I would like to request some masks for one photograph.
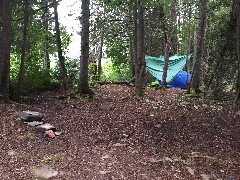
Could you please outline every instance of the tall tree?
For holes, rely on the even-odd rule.
[[[18,79],[17,96],[18,101],[22,93],[21,90],[22,92],[24,81],[24,75],[25,65],[26,53],[27,43],[28,27],[29,21],[28,23],[29,17],[29,0],[24,0],[24,15],[23,32],[23,36],[21,52],[21,56],[20,69]]]
[[[144,94],[144,90],[145,78],[145,74],[146,64],[144,54],[144,11],[143,4],[142,0],[136,0],[135,3],[137,3],[137,26],[137,30],[134,31],[137,32],[137,50],[135,62],[135,94],[138,96],[143,96]]]
[[[11,5],[12,1],[10,0],[2,0],[0,1],[1,5],[1,11],[2,27],[0,45],[0,98],[8,99],[9,95],[9,84],[10,62],[10,57],[11,37],[11,25],[12,7]]]
[[[235,103],[239,105],[240,105],[240,0],[236,0],[235,7],[236,5],[235,10],[237,18],[236,29],[237,45],[237,49],[238,65],[238,73],[236,85],[236,92]]]
[[[167,26],[167,30],[166,37],[167,37],[166,41],[164,57],[164,63],[162,79],[162,86],[165,87],[166,87],[167,82],[166,82],[168,66],[169,57],[172,44],[172,40],[173,28],[174,30],[173,25],[175,18],[175,13],[176,5],[177,1],[176,0],[172,0],[171,2],[171,6],[169,12],[169,18]]]
[[[134,47],[133,40],[133,36],[131,32],[129,32],[129,39],[130,47],[129,51],[130,55],[130,70],[131,78],[134,78],[135,74],[135,68],[134,53]]]
[[[189,17],[185,19],[187,19],[186,26],[187,32],[185,46],[186,54],[185,52],[186,56],[186,68],[187,76],[186,83],[187,93],[190,93],[190,82],[189,73],[190,67],[189,56],[190,52],[191,36],[191,30],[190,28],[191,24],[192,8],[192,1],[191,1],[187,3],[187,16]]]
[[[58,16],[58,12],[57,8],[58,6],[58,2],[55,0],[54,0],[53,4],[54,10],[55,29],[56,33],[56,39],[58,55],[60,66],[62,78],[62,88],[66,90],[68,90],[70,85],[69,84],[69,79],[67,74],[67,70],[65,64],[65,57],[63,55],[61,41],[60,32]]]
[[[205,33],[206,21],[207,11],[206,11],[208,3],[208,0],[200,0],[200,7],[199,5],[200,14],[194,40],[194,47],[193,66],[193,71],[192,84],[191,84],[193,88],[196,93],[200,93],[201,92],[200,88],[202,75],[202,66],[203,50],[205,38]]]
[[[102,58],[103,50],[104,36],[104,21],[101,28],[100,37],[100,43],[99,47],[98,60],[98,70],[97,68],[98,74],[98,80],[100,80],[102,71]]]
[[[44,70],[48,71],[50,69],[50,65],[49,50],[48,52],[49,46],[49,38],[47,34],[48,33],[46,33],[44,41],[44,53],[43,62]],[[49,6],[48,0],[43,0],[43,5],[45,9],[45,11],[43,15],[43,22],[44,30],[47,32],[49,29],[49,9],[48,4]]]
[[[80,67],[80,73],[79,86],[79,90],[80,94],[92,94],[92,92],[89,87],[88,78],[88,74],[89,56],[89,31],[90,21],[89,23],[90,15],[90,10],[89,8],[90,0],[82,0],[82,8],[81,6],[82,11],[81,22],[82,26],[81,37],[81,48]]]

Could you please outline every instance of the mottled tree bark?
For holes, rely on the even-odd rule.
[[[2,27],[1,35],[0,48],[0,98],[7,99],[9,99],[9,82],[10,76],[9,78],[10,68],[10,57],[11,37],[11,25],[12,7],[11,5],[12,1],[10,0],[2,0],[1,3],[1,7],[2,7],[1,11]]]
[[[138,9],[137,18],[137,56],[135,64],[135,94],[138,96],[143,96],[144,94],[145,75],[146,63],[145,64],[144,49],[144,10],[142,6],[142,2],[139,0],[137,0],[137,11]]]
[[[235,11],[237,14],[237,26],[236,30],[237,40],[237,48],[238,64],[238,73],[236,85],[236,89],[235,104],[240,105],[240,0],[236,0],[236,7]]]
[[[98,80],[100,80],[102,71],[102,60],[101,62],[102,58],[103,50],[104,36],[104,22],[103,22],[101,30],[100,40],[100,44],[98,58],[98,70],[97,68],[98,74]]]
[[[92,92],[89,87],[88,78],[88,74],[89,56],[89,31],[90,21],[89,23],[90,15],[90,10],[89,8],[90,0],[82,0],[82,12],[81,21],[82,25],[81,38],[81,50],[80,67],[80,71],[79,90],[80,94],[84,95],[85,94],[92,94]]]
[[[54,8],[54,17],[55,23],[56,39],[58,55],[60,66],[62,78],[62,85],[61,85],[64,90],[68,90],[70,86],[69,83],[69,79],[67,74],[67,70],[65,64],[65,57],[63,56],[61,44],[60,30],[59,25],[58,16],[58,12],[57,7],[58,5],[56,0],[54,0],[53,6]]]
[[[50,68],[50,61],[49,54],[48,50],[49,46],[48,40],[49,42],[48,35],[45,35],[44,50],[43,64],[44,70],[48,71]],[[46,7],[45,13],[43,17],[43,20],[44,30],[47,31],[49,30],[49,15],[48,0],[43,0],[43,6]]]
[[[134,78],[135,74],[135,68],[134,53],[134,49],[133,45],[134,47],[133,40],[133,36],[130,31],[129,36],[130,50],[130,73],[132,78]]]
[[[168,64],[170,52],[171,47],[172,43],[171,41],[172,39],[173,25],[175,18],[175,10],[177,1],[176,0],[172,0],[171,3],[171,7],[169,11],[169,20],[167,26],[167,38],[165,47],[164,58],[164,63],[162,79],[162,87],[166,87],[167,83],[166,80],[167,76]]]
[[[188,2],[187,5],[188,12],[187,10],[188,17],[187,22],[186,21],[188,31],[186,39],[186,66],[187,77],[186,84],[187,93],[190,93],[190,84],[189,73],[190,69],[189,54],[191,51],[190,52],[191,36],[191,32],[190,27],[189,29],[191,23],[192,9],[192,2]]]
[[[24,0],[24,24],[22,45],[21,52],[21,56],[20,69],[18,79],[17,95],[16,97],[18,101],[20,97],[21,96],[24,82],[24,78],[25,64],[26,55],[27,41],[28,30],[29,18],[29,0]]]
[[[191,84],[193,88],[196,93],[200,93],[201,92],[200,88],[201,84],[202,72],[202,67],[203,49],[204,44],[205,38],[204,40],[205,35],[206,19],[206,10],[208,2],[208,0],[201,0],[200,3],[200,17],[199,19],[197,28],[194,41],[194,47],[193,66],[193,71],[192,84]]]
[[[138,21],[138,0],[134,0],[133,13],[133,20],[134,24],[133,35],[133,59],[134,57],[133,66],[133,70],[135,79],[134,80],[134,85],[136,81],[136,69],[137,63],[136,65],[137,61],[137,53],[138,49],[137,45],[138,33],[137,35]]]

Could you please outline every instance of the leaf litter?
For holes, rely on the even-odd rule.
[[[141,99],[133,97],[134,88],[127,86],[104,85],[95,90],[97,96],[90,101],[84,101],[76,99],[59,99],[50,97],[61,96],[64,92],[47,92],[39,94],[32,94],[24,98],[24,103],[28,105],[23,107],[9,104],[1,104],[5,108],[0,111],[1,122],[0,127],[0,156],[1,161],[0,168],[0,179],[31,179],[34,168],[38,167],[50,172],[47,178],[70,179],[143,179],[238,179],[240,175],[240,119],[239,108],[219,102],[213,102],[199,98],[182,98],[184,91],[180,89],[169,89],[165,91],[152,89],[146,89],[146,96]],[[28,110],[42,113],[46,122],[54,125],[59,131],[64,133],[52,139],[44,136],[40,133],[34,131],[34,127],[28,126],[16,120],[16,116],[19,112]],[[53,157],[58,154],[58,158],[54,158],[47,162],[47,166],[41,167],[42,157]],[[34,138],[25,135],[30,133],[34,134]],[[30,99],[37,99],[33,104]]]

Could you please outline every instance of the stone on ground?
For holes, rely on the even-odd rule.
[[[28,111],[24,111],[20,113],[19,116],[20,120],[24,121],[25,122],[41,121],[40,122],[43,120],[43,114],[39,113],[40,112]]]
[[[36,127],[36,131],[41,132],[45,132],[49,130],[52,130],[54,133],[56,130],[56,128],[50,124],[46,123],[41,125],[40,125]]]
[[[36,176],[36,177],[48,179],[52,177],[54,177],[58,175],[59,174],[58,171],[55,170],[50,166],[46,164],[44,164],[38,167],[33,168],[31,171],[32,175]]]

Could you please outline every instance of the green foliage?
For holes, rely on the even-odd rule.
[[[103,65],[101,80],[124,80],[129,79],[130,41],[130,35],[133,35],[134,25],[134,0],[125,0],[94,0],[92,3],[91,22],[92,26],[90,31],[91,39],[90,47],[95,54],[99,48],[100,35],[104,29],[104,47],[106,55],[110,60]],[[232,11],[233,0],[210,0],[208,10],[208,19],[206,35],[206,50],[204,53],[206,57],[203,62],[203,71],[211,81],[211,88],[219,91],[231,87],[235,80],[236,74],[236,70],[238,66],[236,50],[236,36],[235,32],[236,20]],[[44,52],[44,46],[47,42],[49,55],[53,56],[57,50],[55,42],[54,28],[52,26],[52,20],[49,16],[49,30],[44,30],[43,23],[41,18],[47,10],[41,8],[43,4],[39,1],[31,1],[30,7],[27,49],[25,65],[24,86],[24,91],[26,94],[30,91],[42,89],[50,89],[59,86],[60,76],[60,72],[58,64],[51,70],[43,69],[42,61]],[[158,56],[164,54],[164,45],[166,41],[166,34],[169,9],[172,1],[168,0],[161,1],[157,0],[148,1],[142,0],[142,4],[145,10],[145,50],[149,55]],[[184,0],[178,2],[176,17],[177,22],[174,22],[173,34],[172,54],[178,53],[182,54],[186,52],[186,44],[190,32],[191,47],[189,51],[193,51],[194,37],[194,33],[197,21],[199,15],[198,10],[199,1],[190,1]],[[17,86],[23,35],[23,4],[13,3],[12,43],[11,66],[11,88],[13,93]],[[77,88],[79,76],[79,64],[77,59],[72,59],[66,58],[66,65],[72,86]],[[71,41],[71,34],[67,34],[66,27],[60,27],[63,53],[66,54],[68,45]],[[89,83],[91,87],[96,86],[97,74],[97,64],[92,62],[89,66]]]
[[[130,78],[129,68],[129,64],[127,64],[123,63],[118,66],[114,66],[112,62],[111,61],[107,61],[103,66],[103,72],[102,77],[101,75],[102,80],[114,80],[112,81],[117,80],[129,80]]]
[[[236,36],[235,32],[236,23],[234,17],[233,8],[232,1],[228,0],[224,1],[210,1],[210,5],[211,9],[208,20],[209,27],[206,36],[207,42],[206,40],[206,45],[208,49],[208,58],[204,65],[204,73],[207,74],[208,78],[207,86],[213,91],[214,95],[218,96],[224,91],[228,91],[228,89],[232,89],[236,81],[237,67],[238,67],[236,45]]]
[[[45,31],[42,16],[46,13],[46,9],[42,7],[42,2],[35,1],[31,1],[30,5],[29,18],[28,32],[27,39],[27,47],[25,57],[24,77],[23,81],[24,83],[22,93],[27,94],[32,91],[39,90],[49,90],[54,89],[59,87],[59,83],[60,77],[59,68],[47,69],[43,69],[43,62],[44,48],[47,44],[47,49],[50,57],[52,57],[56,54],[57,50],[56,43],[56,38],[54,34],[54,29],[52,26],[52,20],[49,13],[49,21],[48,30]],[[14,98],[17,89],[21,55],[22,51],[24,13],[23,10],[23,4],[19,3],[13,3],[13,13],[12,32],[11,53],[10,68],[11,96]],[[67,53],[67,48],[71,41],[71,34],[67,33],[66,27],[60,27],[61,33],[61,39],[63,54]]]
[[[107,57],[111,58],[111,62],[112,61],[114,66],[118,66],[124,63],[128,63],[130,58],[129,55],[129,44],[126,42],[119,40],[119,42],[116,38],[115,42],[108,42],[107,45],[107,52],[106,50]]]
[[[70,77],[70,82],[73,86],[77,86],[80,72],[79,60],[77,59],[66,58],[65,64],[67,69],[68,75],[69,79]],[[58,64],[58,68],[59,70],[59,66]],[[60,75],[60,70],[59,73]]]
[[[97,87],[99,85],[95,82],[99,79],[99,77],[97,73],[97,64],[95,61],[94,63],[90,63],[89,68],[89,86],[93,88]]]
[[[73,91],[77,90],[78,88],[79,79],[80,71],[80,67],[79,60],[77,59],[72,59],[67,57],[65,63],[67,69],[69,80],[70,78],[70,83]],[[97,71],[97,65],[96,63],[92,63],[90,64],[89,65],[89,86],[92,88],[96,87],[97,85],[96,81],[98,80]],[[53,72],[54,72],[53,77],[58,81],[60,81],[61,76],[60,75],[60,70],[58,62],[54,67]]]
[[[54,73],[52,69],[49,70],[49,72],[43,70],[42,66],[42,62],[37,59],[31,58],[33,59],[28,59],[25,63],[25,67],[24,86],[23,93],[26,94],[31,91],[40,90],[48,90],[53,89],[59,87],[59,83],[57,79],[54,79],[52,75]],[[15,93],[17,88],[20,59],[20,56],[16,54],[11,54],[10,65],[10,78],[12,95],[13,97]]]

